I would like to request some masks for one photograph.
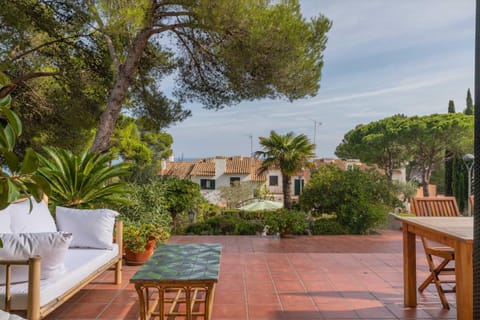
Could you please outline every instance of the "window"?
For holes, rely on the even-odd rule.
[[[304,180],[302,179],[295,179],[294,182],[294,196],[295,194],[297,196],[301,194],[304,188]]]
[[[232,186],[237,183],[238,185],[240,182],[240,177],[230,177],[230,185]]]
[[[212,190],[216,189],[215,188],[215,180],[209,179],[201,179],[200,182],[201,189]]]
[[[278,186],[278,176],[269,176],[269,186]]]
[[[351,170],[350,171],[355,169],[355,164],[351,163],[347,163],[347,170]]]

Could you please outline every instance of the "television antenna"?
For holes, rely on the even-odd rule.
[[[314,132],[313,139],[313,143],[316,147],[316,132],[317,126],[321,126],[322,124],[322,122],[315,120],[312,119],[310,120],[314,122]]]

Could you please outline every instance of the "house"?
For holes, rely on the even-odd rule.
[[[210,202],[218,204],[221,203],[219,188],[223,186],[228,186],[238,182],[254,182],[252,189],[252,197],[254,188],[264,185],[272,198],[279,201],[283,201],[282,178],[282,173],[278,167],[272,167],[262,174],[259,170],[263,160],[242,156],[218,156],[214,158],[206,158],[191,162],[176,162],[171,159],[162,168],[161,175],[173,176],[183,179],[188,179],[200,185],[202,193]],[[317,158],[313,160],[312,166],[304,168],[292,176],[291,193],[293,201],[298,201],[298,198],[310,177],[312,169],[322,165],[335,165],[343,170],[347,170],[356,167],[362,170],[367,170],[374,169],[383,174],[384,171],[375,166],[371,166],[363,163],[356,159]],[[398,175],[400,180],[402,176],[401,169]]]
[[[205,198],[211,202],[217,204],[221,203],[219,189],[224,186],[230,186],[237,182],[254,182],[252,189],[252,197],[256,187],[265,183],[265,173],[260,173],[259,169],[261,165],[262,161],[254,158],[239,156],[218,156],[214,158],[207,158],[192,162],[168,162],[162,170],[161,175],[175,176],[181,179],[188,179],[200,185],[201,191]]]

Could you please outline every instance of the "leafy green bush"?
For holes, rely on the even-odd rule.
[[[348,234],[348,229],[343,226],[338,222],[336,218],[320,218],[312,222],[311,229],[311,233],[314,235],[335,235]]]
[[[259,232],[263,229],[263,225],[261,223],[253,221],[246,221],[234,216],[227,216],[221,215],[219,216],[211,217],[202,222],[195,223],[188,226],[185,231],[188,234],[211,235],[254,235]]]
[[[264,227],[263,223],[262,223],[258,221],[248,221],[240,220],[237,226],[236,230],[236,234],[241,235],[255,235],[262,232]]]
[[[206,200],[204,200],[199,202],[196,206],[195,211],[196,209],[196,221],[200,222],[211,217],[222,214],[221,213],[221,208],[217,205],[211,203]]]
[[[303,212],[291,210],[281,210],[270,212],[265,216],[265,224],[268,228],[269,233],[276,233],[285,234],[289,233],[296,234],[303,234],[307,227],[307,223],[306,216]]]
[[[393,210],[393,207],[397,200],[391,187],[384,176],[375,171],[371,171],[365,172],[358,169],[344,171],[337,167],[333,166],[323,166],[313,173],[310,180],[300,198],[300,206],[306,211],[311,211],[313,216],[318,216],[323,213],[332,214],[336,214],[336,221],[350,233],[355,234],[363,234],[367,233],[374,228],[382,224],[385,220],[387,212]]]
[[[148,183],[140,185],[136,184],[131,184],[129,185],[131,192],[125,195],[128,203],[120,204],[115,208],[121,213],[121,219],[129,222],[138,223],[145,223],[159,225],[168,232],[170,232],[172,227],[172,218],[167,209],[167,203],[165,199],[165,190],[166,186],[159,180],[153,180]]]
[[[280,212],[278,211],[280,210],[274,210],[252,211],[247,211],[236,209],[224,209],[221,214],[224,215],[230,216],[234,216],[240,218],[244,220],[255,221],[263,221],[268,214]]]

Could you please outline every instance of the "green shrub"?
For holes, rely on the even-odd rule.
[[[265,217],[264,225],[268,226],[268,232],[273,234],[277,233],[284,234],[288,233],[299,234],[303,234],[307,227],[307,223],[306,216],[303,212],[283,209],[283,210],[269,212]]]
[[[202,222],[198,222],[190,225],[186,228],[185,232],[188,234],[209,235],[254,235],[259,232],[263,229],[263,224],[255,221],[249,221],[243,220],[237,217],[220,215],[220,216],[211,217]]]
[[[186,227],[185,232],[186,234],[203,235],[213,235],[213,231],[210,225],[205,221],[201,222],[193,223]]]
[[[244,220],[255,221],[263,221],[265,217],[266,216],[271,213],[279,212],[278,210],[274,210],[252,211],[247,211],[236,209],[223,209],[221,214],[227,216],[234,216]]]
[[[337,218],[337,222],[353,234],[364,234],[385,222],[387,212],[393,211],[393,207],[397,200],[393,191],[390,185],[384,176],[375,171],[371,171],[365,172],[358,169],[344,171],[337,167],[333,166],[323,166],[313,173],[310,180],[300,198],[300,204],[303,210],[311,212],[313,216],[318,216],[323,213],[335,214]]]
[[[236,234],[241,235],[255,235],[262,232],[264,227],[263,223],[256,221],[248,221],[240,220],[240,221],[237,225]]]
[[[164,194],[165,194],[165,185],[159,180],[153,180],[144,184],[131,184],[129,185],[131,192],[125,195],[128,204],[119,204],[116,209],[121,213],[120,218],[126,221],[136,223],[151,223],[162,226],[167,232],[170,232],[172,227],[172,218],[170,214],[167,210],[167,205]]]
[[[341,225],[336,219],[337,218],[320,218],[312,222],[311,229],[311,233],[314,235],[335,235],[348,234],[348,229]]]
[[[197,205],[195,209],[196,211],[196,221],[200,222],[211,217],[222,214],[221,213],[221,209],[220,207],[205,200],[201,200]]]

